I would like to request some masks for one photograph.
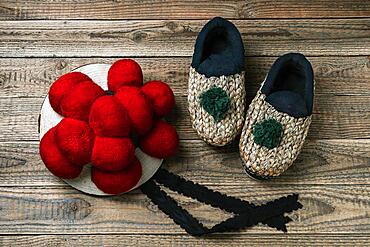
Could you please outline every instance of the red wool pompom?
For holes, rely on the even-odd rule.
[[[95,100],[99,97],[105,94],[104,90],[99,86],[93,82],[89,81],[85,81],[79,83],[71,89],[71,90],[68,94],[64,96],[61,102],[61,110],[63,116],[81,120],[88,121],[90,109]]]
[[[57,144],[59,148],[62,153],[71,163],[82,166],[90,163],[91,156],[94,143],[94,133],[86,122],[70,118],[65,118],[56,126],[55,139]]]
[[[118,101],[115,97],[111,96],[102,96],[95,101],[91,108],[89,118],[89,124],[92,129],[96,135],[108,137],[126,137],[130,134],[131,122],[127,111]]]
[[[158,120],[154,125],[152,131],[147,135],[143,137],[140,141],[140,147],[143,151],[149,155],[157,158],[161,158],[161,159],[170,157],[175,155],[178,149],[179,142],[179,138],[177,134],[176,129],[171,125],[162,120]]]
[[[143,82],[143,76],[141,68],[139,64],[135,61],[131,59],[121,59],[112,64],[108,72],[108,90],[116,92],[121,86],[130,86],[141,87]]]
[[[92,169],[91,178],[95,185],[102,191],[108,194],[118,194],[126,192],[134,187],[139,181],[141,177],[142,173],[142,168],[140,162],[135,156],[133,162],[129,166],[122,170],[113,172],[103,171],[94,167]]]
[[[49,91],[49,101],[51,106],[57,113],[62,114],[62,112],[60,106],[61,101],[65,94],[74,87],[74,86],[83,81],[92,81],[88,76],[80,72],[72,72],[64,75],[58,78],[52,85]]]
[[[102,137],[96,136],[91,158],[93,166],[94,166],[102,170],[111,171],[117,171],[123,169],[129,165],[133,160],[135,152],[135,147],[133,143],[130,138],[120,138]]]
[[[45,165],[51,173],[58,177],[65,179],[72,179],[78,177],[82,170],[82,167],[75,165],[68,161],[60,151],[55,140],[55,132],[56,128],[54,127],[49,130],[43,137],[40,143],[40,155]]]
[[[142,71],[138,63],[130,59],[123,59],[117,61],[109,68],[107,81],[109,90],[116,93],[112,95],[106,95],[103,89],[92,81],[87,75],[79,72],[68,73],[54,82],[49,93],[49,100],[52,107],[55,111],[65,117],[57,126],[51,129],[45,134],[40,143],[40,155],[48,169],[55,175],[64,179],[72,179],[79,176],[85,164],[92,163],[91,179],[99,189],[108,194],[118,194],[126,192],[134,187],[139,181],[142,175],[142,167],[135,155],[135,145],[131,138],[135,138],[142,151],[151,156],[158,158],[167,158],[176,154],[180,142],[175,128],[164,121],[157,119],[167,115],[172,111],[175,105],[175,98],[172,90],[167,84],[161,81],[150,81],[143,85],[143,76]]]
[[[153,121],[153,114],[150,102],[142,92],[139,88],[125,86],[120,88],[116,94],[114,95],[125,108],[127,110],[130,117],[131,123],[134,131],[140,136],[144,135],[151,129]]]
[[[156,116],[161,117],[167,115],[171,112],[175,105],[175,100],[173,92],[171,88],[165,83],[161,81],[150,81],[146,83],[145,83],[141,89],[142,91],[152,103],[154,112]]]

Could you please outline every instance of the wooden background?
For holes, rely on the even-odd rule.
[[[226,245],[230,246],[277,245],[288,246],[369,245],[370,233],[370,0],[314,0],[308,1],[294,0],[252,1],[192,0],[183,1],[121,0],[55,0],[51,1],[31,0],[26,1],[0,0],[0,246],[101,246],[105,245],[142,246],[192,245],[207,246]],[[170,120],[177,128],[181,138],[181,147],[177,156],[165,161],[165,166],[171,171],[225,193],[258,203],[294,192],[300,193],[303,209],[290,215],[295,220],[288,225],[288,235],[263,226],[258,226],[233,234],[222,234],[204,238],[190,237],[162,213],[138,190],[122,197],[102,198],[85,195],[69,187],[48,172],[39,157],[38,146],[37,120],[42,101],[54,79],[78,66],[90,63],[112,62],[121,57],[134,57],[142,66],[146,79],[160,79],[169,83],[176,93],[177,108]],[[280,178],[266,182],[255,181],[244,175],[238,153],[237,142],[225,148],[213,148],[200,141],[190,126],[186,105],[186,92],[188,72],[195,38],[208,19],[217,15],[232,19],[242,34],[246,50],[246,87],[250,101],[273,61],[277,56],[290,51],[299,51],[308,56],[314,67],[317,85],[313,121],[304,149],[294,165]],[[183,197],[175,195],[182,205],[209,226],[230,215]]]

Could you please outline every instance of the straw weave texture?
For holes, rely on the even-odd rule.
[[[222,146],[232,141],[240,132],[244,124],[245,104],[245,88],[244,84],[245,80],[245,72],[228,76],[212,77],[208,78],[196,72],[191,66],[189,75],[188,92],[188,107],[193,127],[201,138],[208,143],[215,146]],[[228,95],[230,99],[230,107],[224,118],[217,123],[210,114],[206,112],[200,104],[199,95],[215,86],[222,88]]]
[[[239,145],[241,157],[244,162],[244,168],[255,175],[266,178],[270,177],[274,177],[279,175],[289,168],[298,155],[302,147],[308,131],[311,121],[311,116],[300,118],[294,118],[285,113],[279,112],[272,107],[269,103],[265,101],[265,95],[259,90],[249,107],[246,117],[245,125],[244,125]],[[278,146],[272,149],[267,148],[259,145],[254,142],[252,133],[254,124],[273,118],[283,125],[283,134],[280,142]]]

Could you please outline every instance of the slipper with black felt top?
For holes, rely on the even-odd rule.
[[[208,143],[215,146],[222,146],[232,141],[240,132],[243,126],[245,110],[245,98],[244,46],[239,32],[235,26],[230,22],[220,17],[215,17],[204,26],[198,36],[196,42],[191,66],[189,75],[188,90],[188,107],[193,127],[201,138]]]
[[[246,121],[242,133],[240,141],[240,152],[246,172],[254,178],[263,179],[275,177],[281,174],[290,167],[298,155],[302,147],[310,126],[313,107],[314,87],[314,77],[312,67],[309,61],[302,54],[296,53],[289,53],[282,56],[275,61],[260,89],[250,105],[246,117]]]

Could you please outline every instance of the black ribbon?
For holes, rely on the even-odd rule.
[[[259,206],[257,206],[249,202],[214,191],[204,186],[185,179],[164,169],[160,168],[154,176],[147,182],[141,186],[142,192],[148,196],[154,204],[177,224],[185,230],[189,234],[195,236],[199,236],[212,233],[234,231],[261,223],[285,232],[287,231],[286,224],[292,220],[283,214],[302,208],[302,206],[298,201],[298,195],[296,194],[286,196]],[[158,184],[162,185],[185,196],[190,197],[201,202],[235,214],[234,216],[215,225],[211,228],[207,228],[186,210],[179,206],[176,201],[160,188]]]

